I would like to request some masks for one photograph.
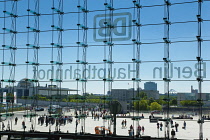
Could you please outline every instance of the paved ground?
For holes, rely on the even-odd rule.
[[[142,119],[139,121],[133,121],[129,118],[127,118],[127,127],[123,128],[122,129],[121,122],[126,118],[117,118],[117,135],[124,135],[128,136],[128,130],[131,124],[132,125],[134,126],[134,132],[139,122],[140,125],[145,127],[145,132],[143,133],[145,134],[141,133],[143,135],[148,135],[154,137],[164,137],[165,128],[161,131],[158,129],[156,123],[150,123],[148,118],[150,114],[144,114],[145,118],[146,119]],[[55,131],[55,125],[50,126],[52,125],[46,127],[44,123],[44,126],[38,125],[37,117],[34,117],[31,121],[29,120],[31,119],[22,117],[22,115],[26,112],[16,112],[14,117],[8,118],[4,121],[5,127],[6,129],[8,124],[12,124],[12,128],[9,129],[23,131],[22,125],[21,124],[23,120],[26,122],[26,131],[32,130],[31,129],[32,124],[36,124],[34,126],[34,130],[44,132]],[[109,121],[103,120],[100,117],[99,121],[97,120],[92,119],[92,117],[88,117],[84,120],[81,120],[76,131],[76,119],[74,118],[72,123],[68,123],[65,125],[61,125],[59,129],[63,132],[67,132],[74,133],[75,131],[80,132],[82,131],[82,126],[81,128],[82,121],[85,121],[85,127],[84,131],[87,133],[91,133],[94,134],[95,132],[94,130],[95,126],[104,126],[108,127],[108,125]],[[198,118],[196,115],[193,120],[185,120],[187,124],[187,125],[186,129],[182,129],[183,124],[184,120],[174,120],[174,124],[175,122],[179,124],[178,132],[176,132],[176,137],[180,139],[198,139],[199,135],[199,126],[197,122]],[[210,121],[206,121],[203,125],[204,137],[210,139]],[[19,117],[17,125],[14,125],[14,119],[17,115]],[[43,115],[47,112],[38,112],[39,115]],[[65,113],[65,115],[70,115],[74,114],[71,112],[67,112],[69,113]],[[113,132],[113,125],[111,125],[111,129]],[[155,115],[158,116],[164,117],[163,115]]]

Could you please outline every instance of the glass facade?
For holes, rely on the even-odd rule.
[[[0,52],[0,64],[1,87],[4,91],[0,90],[2,95],[5,92],[14,92],[13,87],[22,87],[17,92],[17,97],[29,96],[29,88],[51,85],[42,98],[51,104],[59,105],[63,102],[67,102],[74,109],[76,118],[81,118],[80,126],[83,133],[87,131],[85,118],[87,112],[101,112],[108,111],[101,116],[103,120],[99,125],[111,127],[110,116],[114,117],[118,113],[122,115],[129,115],[136,134],[138,126],[143,113],[152,114],[158,110],[162,112],[162,120],[154,120],[164,123],[164,133],[162,137],[170,138],[173,125],[169,123],[173,115],[187,115],[186,110],[191,110],[190,114],[196,114],[196,120],[198,123],[196,126],[197,138],[202,139],[206,136],[210,136],[202,131],[205,120],[203,116],[207,116],[209,111],[208,107],[210,106],[209,85],[210,78],[208,74],[210,70],[209,63],[209,40],[210,34],[209,30],[210,24],[209,10],[210,4],[209,0],[200,0],[196,1],[190,0],[124,0],[92,0],[28,0],[14,1],[2,0],[0,4],[2,11],[0,14],[0,43],[1,47]],[[62,90],[64,87],[72,89],[73,94],[63,91],[68,94],[66,98],[61,98]],[[113,125],[112,129],[114,136],[118,132]],[[37,102],[33,102],[38,106],[43,106]],[[116,100],[122,105],[117,106]],[[117,113],[109,112],[114,109]],[[57,95],[53,99],[51,95]],[[38,97],[32,99],[37,101]],[[53,86],[58,89],[53,90]],[[34,91],[35,95],[39,92]]]

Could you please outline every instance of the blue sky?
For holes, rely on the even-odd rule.
[[[113,48],[113,62],[130,62],[128,63],[114,63],[113,66],[118,71],[119,69],[123,73],[120,77],[126,76],[125,80],[131,80],[133,72],[129,77],[128,70],[129,65],[132,71],[133,67],[132,61],[133,55],[133,45],[115,45]],[[95,45],[87,48],[87,61],[90,63],[103,63],[101,64],[90,64],[86,67],[97,68],[97,73],[101,74],[98,70],[104,68],[103,59],[105,58],[104,51],[103,42],[95,42],[93,38],[94,29],[89,29],[87,39],[89,45]],[[170,21],[175,22],[196,21],[198,3],[194,3],[184,4],[179,4],[170,6]],[[185,60],[196,60],[197,54],[197,42],[186,42],[184,43],[175,43],[170,44],[170,58],[172,61]],[[197,22],[191,22],[193,23],[172,24],[170,27],[170,41],[187,41],[196,40],[197,32]],[[143,89],[144,81],[153,81],[158,82],[158,89],[162,94],[164,91],[164,81],[155,81],[156,80],[161,80],[163,77],[154,77],[154,68],[163,68],[164,66],[163,62],[147,62],[140,65],[140,76],[143,81],[139,84]],[[41,49],[39,49],[39,64],[50,64],[53,55],[53,59],[57,60],[57,52],[55,48],[53,54],[51,49],[41,47],[50,47],[50,43],[52,43],[52,32],[41,32],[40,35],[39,42]],[[141,25],[163,23],[164,11],[163,6],[158,6],[156,7],[146,7],[141,9]],[[162,61],[164,56],[164,44],[143,44],[141,47],[141,61]],[[155,25],[151,26],[145,26],[141,27],[141,43],[161,42],[164,35],[164,25]],[[18,49],[16,52],[16,62],[17,66],[15,79],[18,81],[27,76],[26,64],[24,65],[28,54],[30,62],[32,61],[34,52],[30,49],[27,53],[27,49]],[[191,78],[183,78],[190,75],[182,72],[185,67],[190,67],[193,73],[196,69],[194,68],[196,61],[190,62],[173,62],[173,75],[172,80],[194,80],[197,78],[192,74]],[[196,88],[198,88],[196,81],[175,81],[170,83],[170,89],[174,89],[180,92],[189,92],[191,84]],[[108,89],[108,83],[105,84],[105,91],[103,80],[99,81],[91,81],[87,82],[87,92],[94,93],[106,93]],[[78,41],[78,31],[76,30],[64,31],[62,41],[64,46],[76,46],[76,42]],[[63,20],[63,29],[76,29],[78,22],[78,13],[72,13],[70,14],[65,14]],[[63,48],[63,63],[75,63],[78,56],[76,47]],[[42,15],[40,18],[40,30],[50,30],[52,23],[52,15]],[[105,0],[88,0],[88,10],[105,10],[104,6]],[[77,12],[78,0],[64,0],[64,12]],[[40,1],[40,14],[51,14],[52,0],[46,0],[44,1]],[[20,32],[27,31],[28,21],[28,17],[17,17],[17,31]],[[45,79],[42,71],[40,74],[40,85],[50,84],[49,79],[46,78],[47,72],[52,67],[49,65],[40,65],[39,68],[45,71]],[[25,44],[27,44],[27,33],[18,33],[16,37],[17,39],[17,48],[27,48]],[[132,0],[114,0],[114,8],[127,8],[133,6]],[[205,21],[202,24],[202,38],[205,40],[209,40],[210,36],[210,26],[209,21]],[[28,0],[23,0],[18,2],[18,15],[27,15],[28,4]],[[115,81],[113,84],[113,88],[129,88],[133,87],[133,81]],[[94,16],[105,13],[104,11],[88,12],[88,27],[90,28],[94,28]],[[202,9],[202,18],[206,20],[210,19],[209,11],[210,3],[209,1],[204,1]],[[68,78],[68,82],[63,82],[61,87],[67,87],[73,89],[77,89],[77,84],[73,78],[69,73]],[[202,43],[202,58],[205,60],[209,60],[209,42],[207,41]],[[141,3],[142,6],[156,5],[163,4],[164,0],[142,0]],[[82,65],[72,64],[66,64],[62,66],[63,71],[72,69],[72,74],[77,67],[82,69]],[[9,74],[9,68],[1,66],[0,71],[1,77],[8,80]],[[3,58],[3,51],[0,49],[0,61],[10,61],[10,54],[9,50],[5,50],[4,59]],[[121,41],[114,41],[113,44],[131,44],[134,37],[133,32],[134,28],[132,28],[131,40]],[[123,10],[117,10],[113,13],[122,13],[126,12],[131,13],[133,20],[134,18],[134,9],[125,9]],[[202,87],[204,92],[210,92],[209,86],[210,82],[204,81]],[[206,80],[210,79],[209,73],[210,67],[210,62],[206,61]],[[33,67],[29,65],[28,70],[28,78],[33,78]],[[29,37],[29,43],[34,43],[34,34],[30,32]],[[6,28],[11,28],[11,18],[5,20],[6,24]],[[7,45],[9,45],[11,41],[11,37],[8,33],[5,40]],[[11,2],[6,2],[6,10],[11,12]],[[35,22],[33,17],[30,17],[29,24],[32,28]],[[54,32],[53,42],[57,42],[58,40],[57,32]],[[171,3],[186,2],[186,0],[171,0]],[[54,24],[58,25],[58,16],[54,15]],[[34,1],[30,1],[30,9],[34,10]],[[3,35],[0,34],[0,45],[3,45]],[[0,26],[3,28],[4,19],[0,18]],[[4,9],[4,3],[0,2],[0,9]],[[82,32],[80,32],[79,39],[82,43]],[[180,67],[180,73],[174,68],[175,67]],[[106,59],[108,55],[108,49],[106,46]],[[58,4],[58,0],[55,0],[55,8]],[[81,59],[82,56],[80,48],[79,58]],[[81,92],[81,83],[79,83],[79,89]],[[0,16],[3,17],[3,12],[0,12]],[[82,5],[83,0],[79,1]],[[82,23],[82,18],[80,19],[80,23]],[[92,70],[92,74],[90,77],[94,76]],[[0,33],[4,32],[1,29]],[[83,14],[80,13],[81,18]],[[4,74],[2,71],[4,68]],[[99,27],[97,22],[96,25]]]

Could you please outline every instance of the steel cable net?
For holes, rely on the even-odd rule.
[[[204,130],[209,130],[208,122],[209,118],[210,94],[208,87],[210,80],[208,73],[209,69],[209,51],[210,33],[208,32],[210,19],[208,12],[210,5],[210,0],[146,0],[103,0],[99,1],[93,0],[47,0],[43,1],[37,0],[0,0],[0,24],[1,28],[0,33],[0,66],[1,82],[0,87],[1,107],[0,111],[1,115],[0,132],[15,130],[15,131],[34,132],[38,131],[63,133],[111,135],[109,136],[124,135],[134,138],[145,136],[168,138],[174,137],[171,130],[177,130],[175,137],[179,139],[210,138],[209,134]],[[152,133],[150,129],[157,129],[157,133]],[[145,133],[141,130],[145,126]],[[160,123],[163,125],[160,130]],[[49,129],[44,129],[45,125]]]

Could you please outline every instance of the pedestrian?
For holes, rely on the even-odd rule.
[[[174,129],[172,129],[171,134],[172,138],[171,136],[172,139],[175,138],[175,133]]]
[[[7,131],[10,131],[10,125],[8,121],[7,127]]]
[[[92,120],[94,115],[93,112],[93,111],[91,111],[92,116]]]
[[[47,128],[49,121],[49,119],[46,115],[45,124],[46,122],[46,126]]]
[[[76,121],[76,128],[77,130],[78,123],[79,123],[77,119]]]
[[[3,121],[2,123],[2,131],[4,131],[5,126]]]
[[[132,124],[130,127],[130,130],[134,129],[133,128]]]
[[[124,122],[125,128],[127,124],[126,118]]]
[[[25,131],[26,126],[25,125],[25,121],[22,121],[22,127]]]
[[[178,131],[178,123],[175,122],[175,127],[177,133]]]
[[[56,125],[55,130],[58,131],[58,127],[59,123],[58,117],[55,121],[56,121]]]
[[[157,129],[159,129],[159,123],[157,121]]]
[[[141,127],[142,126],[138,125],[137,130],[137,137],[141,136]]]
[[[123,129],[124,127],[124,119],[121,123],[122,127]]]
[[[184,121],[183,125],[183,129],[186,129],[186,122]]]
[[[131,138],[132,135],[131,130],[128,130],[128,133]]]
[[[38,117],[38,124],[40,124],[41,118],[42,117]]]
[[[94,116],[94,122],[96,120],[97,114],[97,112]]]
[[[162,131],[162,130],[163,125],[161,121],[160,126],[160,131]]]
[[[134,136],[134,131],[135,130],[132,129],[128,130],[128,132],[130,137]]]
[[[15,121],[15,125],[17,125],[18,118],[16,116]]]
[[[170,124],[171,122],[171,126],[173,126],[173,120],[171,118]]]
[[[99,113],[97,117],[98,121],[99,121],[100,115],[99,117]]]
[[[143,125],[141,129],[142,129],[142,135],[144,135],[145,128],[144,127]]]

